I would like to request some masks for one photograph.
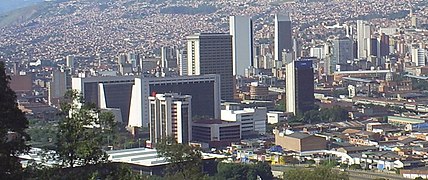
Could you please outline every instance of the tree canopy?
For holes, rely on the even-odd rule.
[[[347,110],[339,106],[334,106],[330,108],[322,108],[318,110],[311,110],[306,112],[302,114],[298,114],[297,116],[291,118],[289,122],[295,122],[310,123],[308,124],[314,123],[327,122],[331,122],[344,121],[349,119],[348,112]]]
[[[329,167],[323,166],[318,166],[313,169],[300,168],[294,169],[289,170],[284,173],[284,179],[287,180],[293,180],[297,179],[302,180],[315,180],[313,179],[321,180],[347,180],[349,179],[349,175],[343,172],[340,172]]]
[[[22,175],[22,170],[18,155],[27,151],[29,147],[26,145],[26,141],[29,140],[29,137],[25,130],[28,126],[28,121],[25,116],[25,115],[18,107],[16,100],[16,96],[15,92],[11,89],[9,85],[10,77],[6,75],[4,62],[0,61],[0,177],[7,179],[19,179]]]
[[[273,175],[271,171],[271,167],[268,163],[264,162],[258,162],[255,164],[246,164],[224,163],[219,163],[217,167],[218,174],[216,176],[217,179],[243,180],[255,180],[259,177],[264,180],[271,180],[273,179]]]
[[[190,146],[186,144],[181,144],[177,142],[175,138],[171,137],[163,138],[159,143],[156,144],[156,148],[160,157],[164,157],[169,163],[168,167],[165,174],[167,179],[200,179],[203,177],[202,170],[202,155],[200,150],[194,147]]]
[[[62,163],[62,166],[69,167],[73,167],[77,164],[82,165],[94,164],[107,162],[108,156],[102,148],[103,144],[107,138],[108,135],[114,133],[117,124],[114,121],[114,114],[107,112],[102,112],[92,104],[83,102],[82,97],[75,91],[68,91],[64,97],[64,101],[61,105],[61,110],[63,118],[59,124],[57,136],[56,151]]]

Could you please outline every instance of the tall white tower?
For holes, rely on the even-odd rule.
[[[239,75],[243,76],[245,73],[245,69],[252,66],[253,54],[253,26],[251,18],[246,16],[230,16],[230,20],[229,24],[230,30],[230,35],[232,35],[233,61],[233,76]]]
[[[413,48],[412,51],[412,61],[415,65],[416,66],[425,66],[426,64],[426,51],[424,49],[420,48]]]
[[[369,53],[369,51],[368,39],[370,39],[371,33],[371,27],[366,22],[361,20],[357,20],[357,42],[358,52],[357,57],[360,58],[366,58],[370,56]]]

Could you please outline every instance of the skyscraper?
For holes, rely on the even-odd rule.
[[[352,40],[348,38],[338,38],[333,40],[332,41],[332,55],[330,59],[329,60],[329,66],[328,68],[329,74],[335,72],[337,69],[337,65],[346,65],[348,61],[352,61],[354,56],[353,53],[353,40]]]
[[[293,50],[292,31],[292,23],[291,18],[287,15],[280,15],[276,14],[275,17],[275,42],[274,40],[275,46],[275,53],[274,60],[277,61],[282,61],[282,52],[285,51],[291,51]]]
[[[52,80],[48,85],[48,102],[50,106],[54,106],[58,107],[60,103],[61,98],[65,95],[67,88],[67,74],[65,71],[61,70],[57,70],[52,73]]]
[[[185,76],[188,75],[187,66],[187,49],[183,49],[185,50],[176,50],[178,51],[177,54],[177,64],[179,72],[180,77],[181,76]]]
[[[187,143],[191,141],[192,137],[192,127],[191,104],[191,96],[187,95],[180,95],[176,93],[168,93],[164,94],[157,94],[148,98],[150,104],[149,108],[150,126],[150,140],[149,144],[153,145],[159,142],[163,138],[169,137],[174,137],[178,143]]]
[[[315,100],[314,95],[314,75],[313,68],[312,64],[313,60],[309,58],[301,58],[296,61],[289,62],[286,67],[286,111],[296,114],[299,113],[303,113],[310,110],[314,107]]]
[[[245,73],[245,69],[252,66],[253,54],[253,26],[252,21],[250,17],[242,16],[230,16],[230,35],[232,35],[233,60],[233,75],[239,75],[243,76]]]
[[[65,63],[67,68],[70,69],[71,74],[73,74],[74,70],[74,65],[75,67],[74,62],[75,64],[74,60],[74,56],[73,55],[70,55],[66,56],[66,63]]]
[[[357,42],[358,56],[357,56],[359,59],[364,58],[368,58],[369,56],[368,42],[368,38],[369,40],[371,36],[371,27],[366,22],[361,20],[357,20]]]
[[[426,64],[426,53],[425,49],[421,48],[412,48],[412,61],[415,65],[416,66],[425,66]]]
[[[389,36],[383,33],[382,33],[378,40],[380,45],[380,55],[381,57],[388,56],[390,53],[390,40]]]
[[[235,86],[234,88],[233,66],[232,43],[232,36],[227,34],[207,33],[199,33],[187,37],[188,42],[187,45],[188,57],[187,55],[188,63],[188,75],[218,74],[220,75],[221,93],[221,99],[228,101],[234,100],[234,94]]]

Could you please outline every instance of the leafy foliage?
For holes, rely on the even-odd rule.
[[[61,106],[61,111],[64,119],[59,123],[56,146],[56,151],[64,167],[73,167],[77,164],[81,165],[96,164],[104,162],[107,162],[107,154],[102,149],[102,142],[104,142],[108,134],[114,133],[116,127],[113,114],[106,112],[102,112],[92,104],[84,103],[80,95],[75,91],[68,91],[65,96],[65,101]]]
[[[156,148],[158,152],[159,156],[163,157],[171,164],[169,164],[165,174],[167,179],[199,179],[203,178],[202,169],[202,155],[200,150],[194,147],[184,144],[177,143],[177,141],[172,137],[168,137],[163,139],[158,143],[156,144]]]
[[[24,131],[28,127],[28,121],[26,118],[24,113],[17,107],[16,98],[15,92],[11,89],[9,85],[10,77],[6,75],[4,62],[0,61],[0,177],[7,179],[20,179],[22,172],[21,165],[17,156],[22,153],[27,151],[29,147],[25,143],[29,138],[28,134]]]
[[[341,173],[330,168],[325,166],[319,166],[314,169],[307,169],[301,168],[289,170],[284,173],[284,179],[287,180],[293,180],[297,179],[302,180],[312,180],[316,179],[323,180],[348,180],[349,176],[345,173],[343,172]]]
[[[344,121],[349,119],[347,110],[339,106],[335,106],[331,108],[323,108],[319,110],[311,110],[306,112],[302,114],[298,114],[297,116],[290,118],[289,122],[295,122],[310,123],[308,124],[314,123],[327,122],[331,122]]]
[[[255,164],[245,164],[223,163],[219,163],[217,167],[218,174],[217,174],[216,178],[219,179],[224,179],[245,180],[254,180],[258,178],[256,177],[259,177],[264,180],[269,180],[273,179],[273,174],[272,176],[271,168],[269,164],[264,162],[258,162]]]
[[[37,164],[33,164],[29,166],[26,170],[26,174],[25,179],[36,179],[67,180],[73,180],[77,179],[88,180],[94,179],[115,180],[145,180],[149,177],[141,176],[133,172],[129,166],[121,164],[115,163],[100,163],[102,164],[88,165],[79,167],[67,168],[55,167],[51,167],[41,166]]]

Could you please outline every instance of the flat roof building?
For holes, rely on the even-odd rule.
[[[239,142],[241,139],[241,132],[240,128],[241,124],[238,122],[231,122],[219,120],[200,120],[192,123],[192,140],[197,142],[208,143],[210,147],[222,147],[231,145],[232,142]]]
[[[143,127],[148,127],[149,123],[149,97],[153,94],[158,94],[174,92],[183,95],[188,95],[192,96],[192,117],[197,116],[211,118],[220,118],[220,75],[209,75],[187,76],[175,77],[151,78],[142,77],[135,78],[135,84],[132,89],[132,94],[131,107],[129,115],[129,122],[128,126]]]
[[[285,149],[294,151],[299,152],[309,151],[320,150],[326,150],[327,148],[327,142],[325,138],[313,135],[298,132],[290,134],[285,134],[282,132],[278,132],[280,131],[276,129],[274,130],[275,138],[275,144],[280,146]]]

